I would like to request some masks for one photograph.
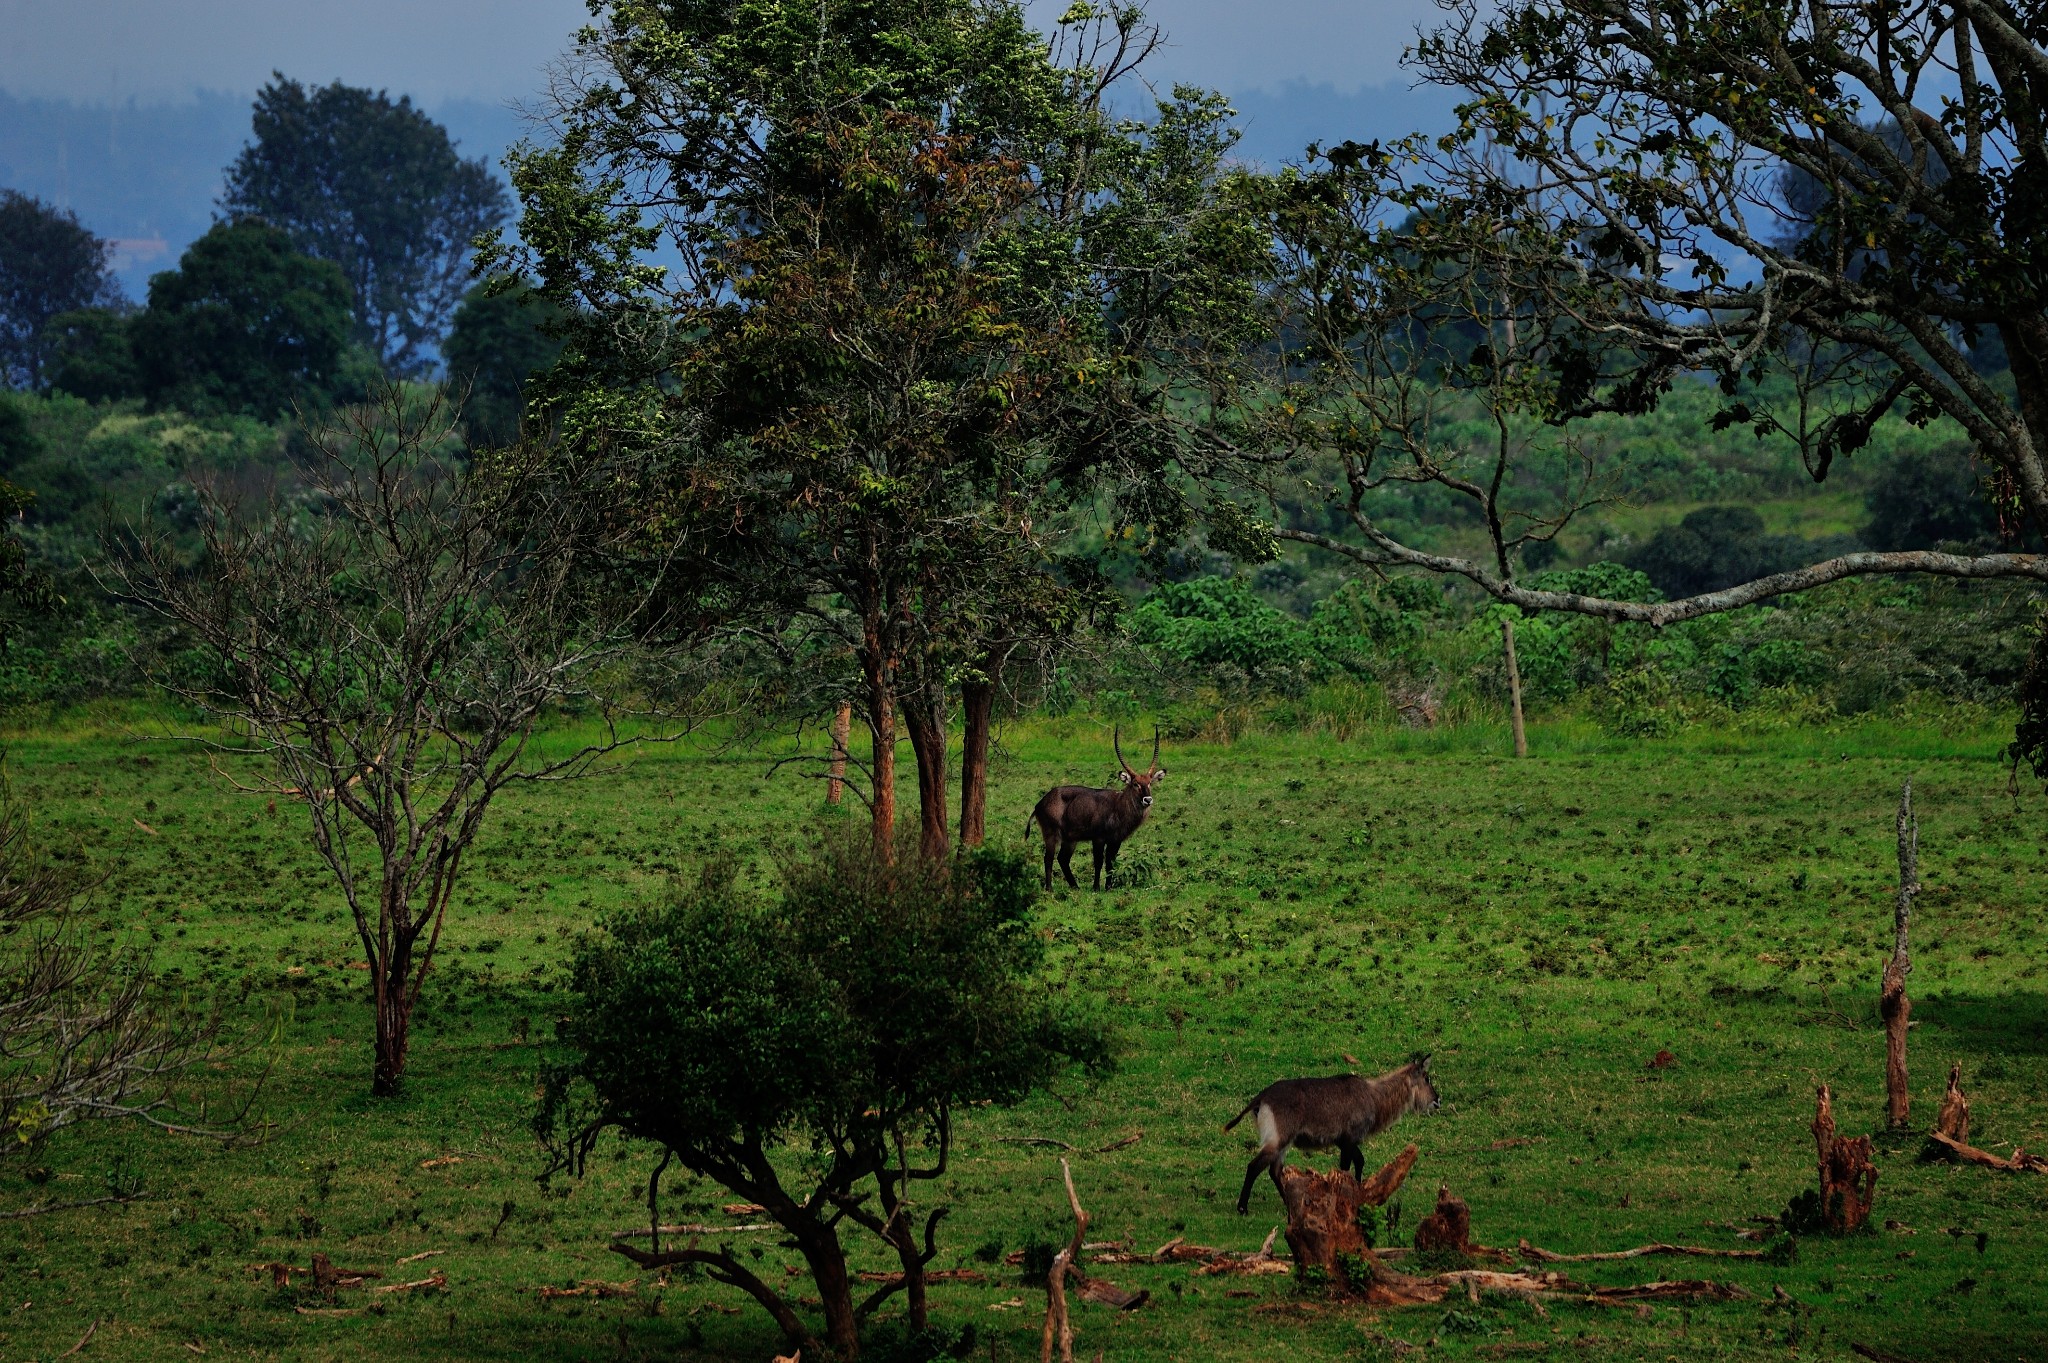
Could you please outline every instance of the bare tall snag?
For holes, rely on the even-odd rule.
[[[453,899],[462,860],[495,796],[510,784],[569,777],[625,742],[599,689],[608,670],[626,659],[639,606],[629,590],[594,590],[591,569],[623,558],[571,489],[549,481],[546,450],[521,445],[464,470],[446,463],[456,411],[440,392],[423,401],[387,385],[364,407],[347,409],[312,436],[311,499],[238,506],[213,487],[201,486],[201,559],[188,566],[170,539],[145,527],[117,553],[111,570],[120,589],[196,641],[213,662],[202,674],[163,672],[169,689],[220,718],[233,738],[201,740],[221,753],[268,759],[273,773],[255,789],[300,801],[310,818],[312,843],[338,882],[369,965],[374,1022],[373,1093],[395,1094],[405,1073],[410,1023]],[[597,721],[595,736],[546,749],[530,741],[545,714],[569,700],[588,706]]]
[[[1024,834],[1028,839],[1033,821],[1041,828],[1044,845],[1043,885],[1050,889],[1055,858],[1069,886],[1079,888],[1070,866],[1073,849],[1081,842],[1090,843],[1094,870],[1093,888],[1100,891],[1122,845],[1146,819],[1154,799],[1153,787],[1167,775],[1158,764],[1160,737],[1155,727],[1155,744],[1149,770],[1141,776],[1121,756],[1119,730],[1113,730],[1113,746],[1121,769],[1122,789],[1059,786],[1046,793],[1034,808]]]
[[[1920,887],[1917,880],[1917,822],[1913,814],[1910,778],[1904,786],[1896,822],[1899,871],[1899,882],[1896,902],[1894,949],[1881,978],[1880,1012],[1886,1027],[1886,1051],[1887,1121],[1892,1130],[1904,1130],[1909,1124],[1910,1096],[1906,1061],[1910,1006],[1905,984],[1911,968],[1908,951],[1908,936],[1912,904]]]

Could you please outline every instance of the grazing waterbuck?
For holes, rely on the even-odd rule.
[[[1325,1150],[1334,1147],[1341,1151],[1339,1167],[1363,1176],[1362,1142],[1409,1112],[1434,1112],[1440,1100],[1429,1073],[1429,1058],[1426,1054],[1372,1080],[1354,1074],[1277,1081],[1258,1093],[1223,1128],[1230,1131],[1246,1114],[1254,1114],[1261,1147],[1248,1168],[1237,1206],[1238,1213],[1247,1214],[1249,1197],[1259,1173],[1269,1170],[1277,1187],[1288,1149]]]
[[[1153,788],[1167,773],[1158,764],[1160,739],[1156,726],[1154,749],[1148,772],[1141,775],[1130,767],[1120,752],[1120,729],[1113,729],[1113,745],[1121,771],[1122,787],[1057,786],[1046,793],[1032,811],[1024,831],[1028,840],[1034,821],[1042,832],[1044,843],[1043,885],[1050,889],[1055,857],[1069,887],[1079,888],[1070,864],[1074,848],[1083,841],[1091,845],[1094,867],[1094,889],[1102,889],[1105,875],[1112,869],[1121,846],[1146,819],[1154,799]]]

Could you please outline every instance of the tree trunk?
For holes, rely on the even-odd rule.
[[[914,754],[918,777],[921,855],[928,861],[940,862],[947,856],[949,843],[946,762],[947,733],[943,706],[930,696],[918,695],[904,704],[905,724]]]
[[[896,700],[888,679],[877,670],[869,673],[869,721],[872,737],[872,790],[871,807],[873,838],[877,855],[885,860],[892,856],[896,814],[895,772],[897,736]]]
[[[962,682],[963,740],[961,771],[959,839],[963,847],[980,846],[985,838],[986,788],[993,709],[996,695],[996,682],[991,678]]]
[[[836,805],[843,800],[845,775],[848,762],[848,741],[850,733],[852,708],[851,703],[842,701],[837,707],[831,727],[831,752],[827,793],[827,802]]]
[[[373,985],[374,1051],[372,1093],[376,1097],[394,1097],[401,1091],[406,1067],[412,999],[410,993],[411,941],[402,938],[388,948],[383,960],[370,960]]]
[[[1907,1047],[1910,1005],[1905,982],[1910,971],[1908,940],[1911,909],[1917,890],[1917,825],[1911,806],[1911,780],[1905,782],[1896,822],[1899,877],[1895,914],[1894,951],[1883,972],[1881,982],[1880,1012],[1886,1027],[1887,1122],[1894,1131],[1908,1128],[1910,1098],[1907,1067]]]
[[[1511,702],[1511,721],[1514,755],[1518,758],[1526,757],[1528,753],[1523,710],[1521,681],[1518,664],[1512,618],[1504,616],[1501,622],[1504,644],[1505,662]]]
[[[859,1349],[858,1319],[852,1297],[852,1285],[843,1250],[832,1230],[821,1228],[817,1234],[804,1236],[799,1245],[816,1285],[826,1324],[825,1341],[843,1361],[856,1359]]]
[[[1959,1143],[1967,1143],[1969,1132],[1970,1110],[1967,1099],[1960,1089],[1960,1063],[1951,1066],[1945,1093],[1938,1114],[1934,1130]]]

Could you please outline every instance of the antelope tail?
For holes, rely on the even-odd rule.
[[[1222,1129],[1227,1132],[1234,1128],[1245,1116],[1254,1112],[1258,1105],[1258,1099],[1254,1098],[1245,1105],[1238,1113],[1225,1123]]]

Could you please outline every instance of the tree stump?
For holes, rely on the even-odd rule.
[[[1473,1248],[1470,1238],[1470,1213],[1468,1205],[1450,1192],[1447,1185],[1440,1185],[1435,1211],[1417,1223],[1413,1244],[1418,1254],[1434,1251],[1449,1251],[1469,1257]]]
[[[1878,1173],[1870,1159],[1871,1145],[1869,1135],[1849,1140],[1836,1137],[1829,1086],[1823,1084],[1818,1089],[1816,1114],[1811,1128],[1815,1137],[1823,1224],[1833,1233],[1840,1234],[1861,1229],[1869,1217]]]
[[[1960,1144],[1967,1144],[1969,1132],[1970,1107],[1959,1086],[1960,1063],[1952,1065],[1935,1125],[1934,1130]]]
[[[1279,1191],[1287,1213],[1286,1235],[1299,1281],[1321,1279],[1343,1295],[1370,1297],[1375,1274],[1374,1261],[1358,1221],[1361,1208],[1382,1205],[1401,1185],[1417,1159],[1418,1149],[1411,1143],[1399,1156],[1363,1182],[1341,1169],[1324,1175],[1286,1165],[1279,1170]]]

